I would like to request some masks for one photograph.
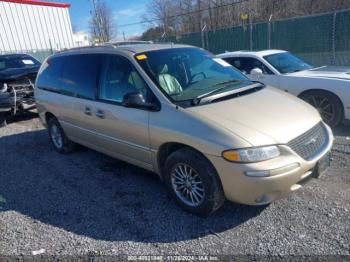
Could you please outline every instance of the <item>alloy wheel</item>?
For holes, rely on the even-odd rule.
[[[328,98],[324,96],[320,96],[314,95],[315,96],[310,96],[307,100],[307,102],[316,108],[319,112],[322,118],[326,123],[330,123],[336,117],[335,110],[334,106]]]
[[[53,124],[51,127],[51,131],[50,132],[51,138],[55,146],[60,149],[61,148],[63,147],[63,139],[62,134],[57,125]]]
[[[205,198],[205,192],[203,183],[198,173],[195,169],[190,166],[186,164],[176,164],[172,170],[171,175],[171,183],[174,191],[179,199],[187,205],[193,207],[197,207],[202,204]]]

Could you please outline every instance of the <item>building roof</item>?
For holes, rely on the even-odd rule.
[[[65,8],[69,8],[71,5],[68,3],[62,3],[50,2],[38,0],[0,0],[0,2],[16,3],[21,4],[32,5],[45,6],[54,7]]]

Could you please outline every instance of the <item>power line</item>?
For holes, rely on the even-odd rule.
[[[241,0],[236,2],[220,5],[216,6],[202,9],[188,12],[180,14],[169,16],[164,18],[169,19],[179,17],[180,17],[193,14],[198,13],[205,11],[209,11],[210,10],[224,7],[231,6],[251,1],[252,0]],[[120,27],[124,27],[136,25],[141,24],[150,23],[162,20],[162,18],[154,18],[156,19],[145,20],[137,22],[119,25],[117,26]]]

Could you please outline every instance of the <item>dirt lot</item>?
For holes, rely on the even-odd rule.
[[[180,210],[168,196],[162,184],[156,176],[141,169],[108,157],[88,149],[82,148],[69,155],[61,155],[55,152],[49,142],[46,131],[41,126],[35,115],[29,115],[25,118],[18,118],[0,131],[0,156],[1,160],[0,179],[0,255],[31,255],[32,251],[44,249],[47,255],[60,255],[87,254],[93,255],[134,254],[180,254],[217,255],[221,254],[290,255],[350,255],[350,127],[341,127],[335,130],[336,140],[333,151],[332,167],[327,174],[319,179],[313,180],[300,190],[286,198],[265,207],[250,207],[228,203],[212,217],[204,219],[193,216]]]

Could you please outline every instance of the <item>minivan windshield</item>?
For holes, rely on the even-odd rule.
[[[290,73],[302,71],[311,69],[314,67],[312,66],[301,59],[295,56],[288,52],[282,52],[284,53],[279,53],[271,55],[265,56],[264,57],[265,61],[266,60],[282,74],[286,73]]]
[[[144,70],[162,91],[175,102],[181,102],[223,92],[234,89],[238,89],[246,86],[252,84],[244,75],[222,59],[215,58],[210,53],[198,48],[187,48],[174,48],[145,52],[134,56]]]

